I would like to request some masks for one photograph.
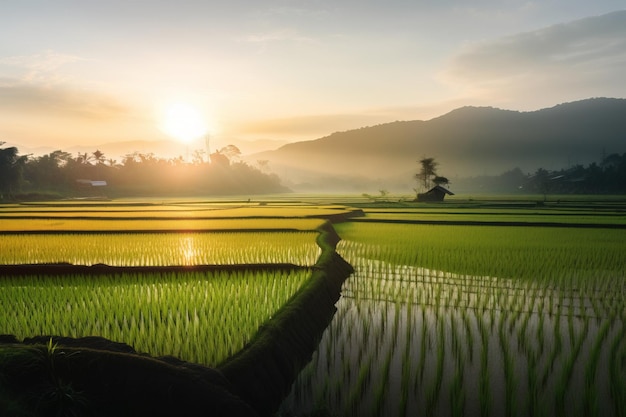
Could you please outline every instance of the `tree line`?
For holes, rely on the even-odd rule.
[[[522,189],[531,190],[538,193],[544,194],[626,194],[626,153],[622,154],[612,154],[604,157],[600,163],[593,162],[587,166],[578,165],[565,169],[552,171],[541,168],[531,175],[527,176],[522,184]]]
[[[67,152],[59,150],[40,156],[20,155],[17,147],[1,148],[4,143],[0,142],[0,200],[11,200],[38,197],[98,197],[151,196],[168,195],[179,196],[224,195],[243,195],[284,192],[289,191],[275,174],[268,173],[267,164],[260,160],[258,168],[241,161],[239,149],[231,144],[207,156],[201,151],[194,152],[190,162],[181,157],[166,159],[157,157],[153,154],[136,152],[125,155],[121,161],[109,158],[98,150],[91,153],[79,153],[75,156]],[[99,185],[107,186],[93,187],[93,181],[98,181]]]
[[[586,166],[579,164],[559,170],[549,170],[541,167],[533,173],[525,173],[519,168],[515,168],[497,176],[485,176],[456,180],[455,184],[460,188],[482,189],[486,192],[505,193],[518,192],[528,194],[589,194],[619,195],[626,194],[626,153],[620,155],[616,153],[604,157],[601,162],[593,162]]]

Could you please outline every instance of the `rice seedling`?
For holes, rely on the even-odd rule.
[[[277,263],[291,263],[305,266],[314,265],[321,252],[315,240],[318,233],[312,232],[221,232],[205,233],[68,234],[28,235],[5,235],[0,241],[0,264],[58,263],[63,262],[79,265],[107,264],[113,266],[146,266],[230,264]]]
[[[130,274],[103,276],[93,279],[80,275],[57,277],[30,276],[26,277],[4,277],[0,282],[0,333],[14,334],[20,338],[48,334],[75,337],[95,335],[129,344],[139,351],[157,356],[173,355],[189,361],[214,366],[244,346],[256,332],[260,325],[271,317],[304,283],[311,276],[308,270],[281,271],[265,270],[261,271],[223,271],[211,273],[190,273]]]
[[[624,403],[623,381],[626,377],[626,343],[614,341],[624,332],[621,317],[626,309],[625,242],[621,231],[585,229],[551,229],[533,228],[440,226],[361,223],[337,224],[338,231],[344,240],[338,246],[339,253],[355,267],[356,273],[345,283],[336,321],[342,321],[342,331],[332,324],[333,333],[326,332],[319,349],[341,345],[349,368],[359,369],[365,357],[372,361],[372,384],[357,384],[358,377],[342,375],[341,386],[355,398],[364,398],[358,409],[358,415],[464,415],[468,414],[545,415],[584,415],[585,410],[610,415],[619,415]],[[345,337],[345,328],[364,330],[370,343],[350,343]],[[312,386],[338,376],[331,372],[306,374]],[[599,374],[611,376],[605,392],[597,385],[584,388],[585,375],[590,386]],[[312,411],[288,397],[282,410]],[[316,400],[330,410],[348,410],[319,395]],[[379,385],[388,380],[400,381],[398,390],[382,390]],[[345,305],[351,305],[352,316],[340,314]],[[392,326],[398,310],[401,318],[395,333]],[[399,334],[411,342],[411,347],[396,341]],[[375,322],[389,323],[389,327],[376,326]],[[590,391],[587,397],[575,393]]]
[[[131,231],[140,232],[153,232],[157,231],[168,232],[201,231],[237,231],[254,230],[269,231],[292,230],[314,230],[323,224],[324,220],[313,218],[232,218],[206,219],[170,219],[166,221],[155,219],[112,219],[108,220],[92,219],[53,218],[47,219],[16,219],[0,217],[0,233],[40,233],[49,232],[74,233],[119,232],[126,233]]]

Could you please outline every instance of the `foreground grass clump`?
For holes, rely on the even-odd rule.
[[[157,266],[180,265],[201,265],[214,264],[219,265],[265,263],[289,263],[308,266],[313,265],[319,256],[320,250],[315,241],[317,232],[251,232],[247,233],[225,232],[213,233],[171,233],[87,234],[23,234],[5,235],[0,242],[0,263],[5,265],[66,262],[76,265],[91,265],[101,263],[113,266]]]
[[[325,333],[310,365],[302,373],[282,407],[283,413],[304,413],[327,408],[339,415],[353,416],[465,415],[524,416],[528,415],[615,416],[626,414],[626,366],[626,282],[623,231],[591,229],[439,226],[350,223],[336,226],[343,240],[337,249],[356,271],[343,287],[337,315]]]
[[[259,326],[269,319],[310,277],[310,270],[304,269],[288,271],[271,270],[257,271],[223,271],[208,273],[192,272],[112,275],[95,277],[78,275],[58,277],[45,276],[3,277],[0,282],[0,334],[13,334],[20,338],[36,335],[53,335],[79,337],[94,335],[129,344],[137,350],[154,356],[171,355],[187,361],[214,366],[242,348],[258,330]]]

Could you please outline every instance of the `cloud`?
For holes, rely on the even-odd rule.
[[[607,90],[623,84],[623,75],[626,69],[626,11],[619,11],[600,16],[587,18],[478,44],[469,45],[453,57],[448,67],[441,75],[442,80],[455,84],[464,84],[470,88],[506,87],[512,83],[525,84],[525,88],[532,85],[561,87],[576,86],[582,90]]]
[[[92,92],[60,86],[53,86],[37,85],[10,78],[1,78],[0,83],[0,110],[6,112],[16,112],[33,116],[42,115],[52,115],[65,117],[104,121],[120,118],[127,114],[128,110],[117,101],[109,97]]]
[[[298,42],[316,42],[313,38],[302,35],[297,31],[293,29],[278,29],[270,31],[251,34],[242,38],[243,42],[258,43],[281,42],[283,41]]]
[[[11,67],[16,69],[22,73],[20,78],[24,81],[31,82],[43,82],[47,83],[58,82],[60,78],[56,74],[57,70],[65,65],[86,60],[86,59],[73,55],[59,53],[51,50],[39,54],[15,56],[0,58],[0,66]]]

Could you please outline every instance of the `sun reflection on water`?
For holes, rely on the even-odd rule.
[[[182,265],[192,265],[198,263],[197,256],[197,252],[195,243],[195,238],[189,234],[188,236],[184,236],[180,238],[179,253],[180,251]]]

